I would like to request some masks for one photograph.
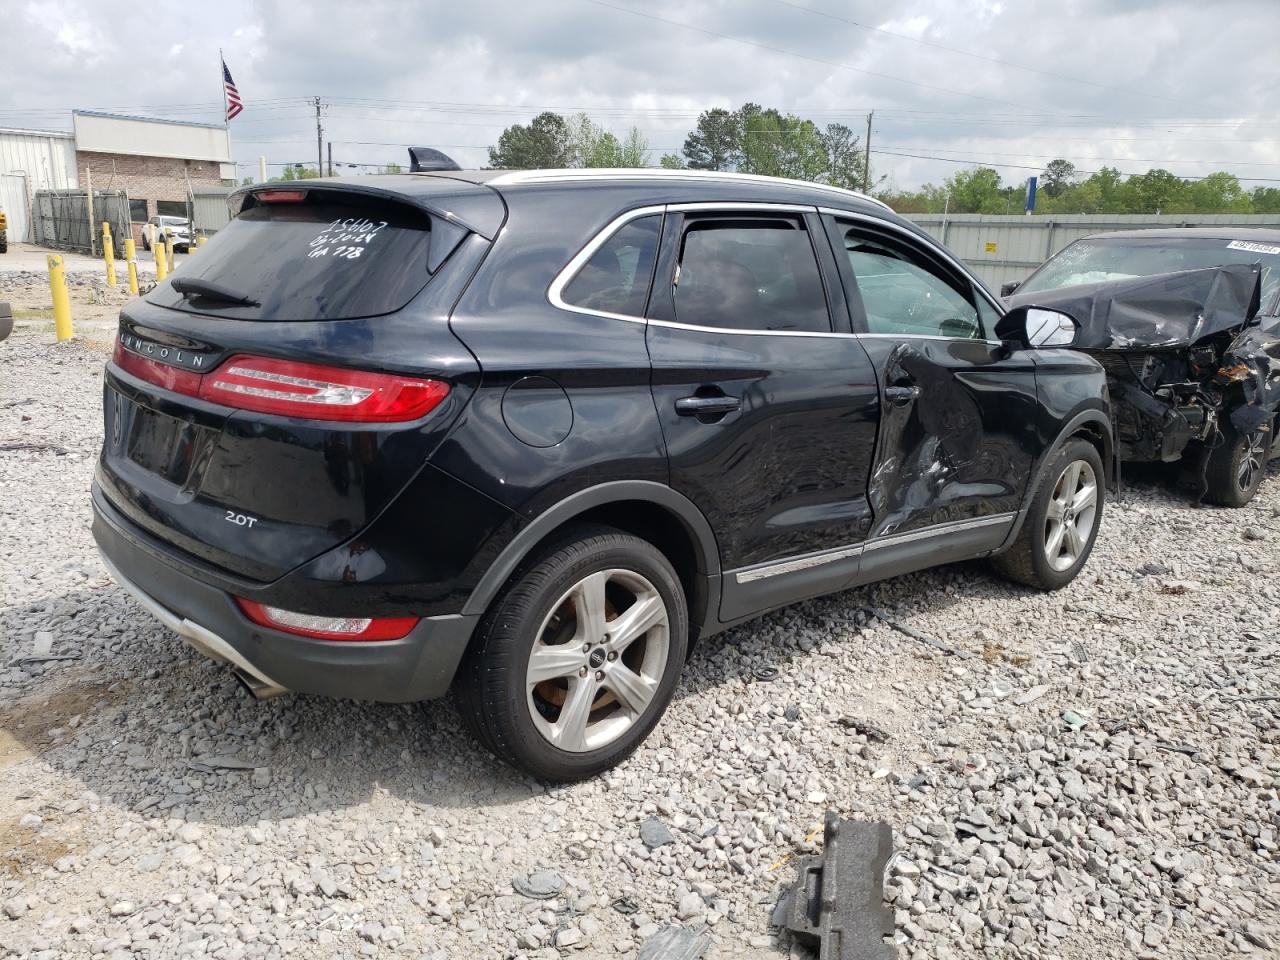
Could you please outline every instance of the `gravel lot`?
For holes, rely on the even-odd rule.
[[[551,789],[502,768],[465,736],[448,701],[412,708],[290,697],[257,704],[241,692],[226,670],[191,653],[112,583],[98,559],[89,532],[88,489],[100,440],[100,384],[109,333],[58,346],[31,331],[0,345],[0,953],[3,957],[630,957],[662,926],[708,927],[711,958],[786,956],[768,923],[771,907],[828,808],[857,819],[890,821],[897,849],[886,894],[895,902],[901,958],[984,956],[1083,958],[1266,956],[1280,948],[1280,468],[1274,465],[1255,503],[1239,511],[1195,507],[1154,472],[1133,483],[1108,513],[1094,557],[1073,586],[1049,596],[1004,584],[977,562],[909,576],[782,611],[703,644],[664,723],[627,765],[596,781]],[[951,655],[864,614],[869,606],[955,650]],[[640,834],[651,817],[670,830],[671,842],[649,849]],[[534,878],[560,893],[541,901],[515,891]]]

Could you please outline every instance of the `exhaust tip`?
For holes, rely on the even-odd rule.
[[[266,700],[280,696],[289,692],[286,688],[267,682],[238,667],[233,667],[233,673],[247,692],[256,700]]]

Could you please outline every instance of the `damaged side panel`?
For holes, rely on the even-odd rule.
[[[905,533],[927,526],[1017,511],[1034,455],[1047,442],[1038,428],[1034,356],[1029,352],[1004,357],[1000,345],[978,340],[912,338],[866,338],[862,340],[881,378],[884,401],[868,493],[874,519],[871,537]]]

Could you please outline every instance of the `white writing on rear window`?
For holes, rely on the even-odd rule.
[[[386,221],[372,221],[362,218],[348,218],[331,221],[310,243],[308,258],[317,258],[330,256],[354,260],[360,258],[367,248],[387,225]]]

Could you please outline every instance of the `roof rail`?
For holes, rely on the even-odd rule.
[[[599,179],[610,180],[675,180],[729,182],[748,182],[766,184],[783,184],[814,189],[844,197],[850,197],[874,204],[887,210],[892,210],[885,202],[861,192],[816,182],[760,175],[717,171],[649,168],[585,168],[573,169],[515,170],[502,173],[487,181],[491,185],[500,186],[533,183],[549,183]]]

